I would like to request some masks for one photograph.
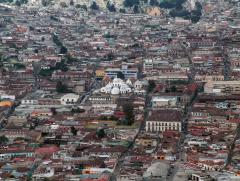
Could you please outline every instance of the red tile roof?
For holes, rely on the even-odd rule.
[[[56,152],[60,150],[57,146],[51,146],[47,147],[42,147],[35,150],[36,153],[39,154],[54,154],[52,153]]]

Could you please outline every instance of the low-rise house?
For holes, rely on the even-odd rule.
[[[147,135],[145,135],[138,137],[136,140],[136,145],[138,145],[146,147],[156,147],[157,145],[157,139],[156,137],[152,137]]]
[[[0,152],[0,160],[3,160],[22,157],[33,157],[35,154],[33,149],[28,149],[12,148],[7,148],[5,149],[1,149]]]

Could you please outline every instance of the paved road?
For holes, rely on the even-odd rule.
[[[92,94],[98,87],[99,86],[97,81],[95,79],[91,86],[90,90],[85,93],[80,97],[78,101],[78,105],[82,105],[88,100],[89,96],[93,95]]]
[[[129,155],[129,152],[134,146],[136,139],[141,132],[143,129],[144,131],[145,126],[145,122],[146,122],[148,112],[146,111],[144,113],[144,121],[142,121],[140,125],[137,133],[132,142],[132,144],[130,144],[127,151],[122,154],[118,160],[118,162],[115,167],[114,170],[114,174],[116,177],[119,173],[124,161],[124,158]],[[148,104],[148,96],[147,94],[145,101],[145,106],[144,110],[146,110],[146,104],[147,106]]]
[[[177,150],[179,157],[175,163],[174,162],[174,167],[172,170],[170,175],[167,180],[172,181],[178,180],[178,173],[182,171],[181,163],[183,163],[187,161],[186,156],[186,151],[184,148],[184,141],[188,133],[187,129],[188,123],[188,119],[191,112],[194,101],[193,99],[187,107],[183,117],[182,124],[182,130],[181,137],[179,141],[177,146]],[[195,81],[195,76],[196,72],[192,62],[190,53],[189,52],[184,45],[183,48],[187,55],[189,61],[190,67],[190,74],[189,78],[191,83],[194,83]],[[193,97],[196,98],[197,96]]]

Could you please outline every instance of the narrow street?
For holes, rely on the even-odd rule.
[[[176,179],[178,170],[180,169],[179,164],[186,162],[186,152],[184,147],[184,143],[186,136],[188,133],[187,129],[188,125],[188,121],[192,108],[195,98],[196,100],[197,94],[196,92],[196,96],[194,96],[189,105],[186,106],[183,117],[182,122],[182,131],[180,139],[177,146],[178,152],[178,158],[174,164],[174,168],[171,172],[171,174],[168,178],[169,181],[173,181]],[[190,83],[194,83],[195,81],[195,76],[196,72],[194,67],[192,63],[191,56],[185,46],[182,46],[187,55],[189,61],[190,67],[190,74],[189,79]]]
[[[129,155],[129,151],[133,148],[137,137],[138,137],[141,132],[141,131],[145,129],[145,125],[148,114],[147,108],[148,102],[148,95],[147,93],[145,100],[145,104],[144,111],[145,109],[144,115],[144,119],[141,123],[139,127],[138,131],[132,142],[129,146],[127,151],[122,154],[118,160],[118,161],[114,169],[114,175],[117,176],[120,172],[121,167],[124,161],[124,158]]]

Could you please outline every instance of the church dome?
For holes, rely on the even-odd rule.
[[[118,95],[120,92],[119,88],[115,87],[114,87],[111,92],[112,95]]]
[[[130,79],[129,78],[126,82],[126,85],[127,83],[130,87],[132,84],[132,83]]]
[[[99,90],[103,93],[107,92],[106,91],[106,89],[107,88],[103,87]]]

